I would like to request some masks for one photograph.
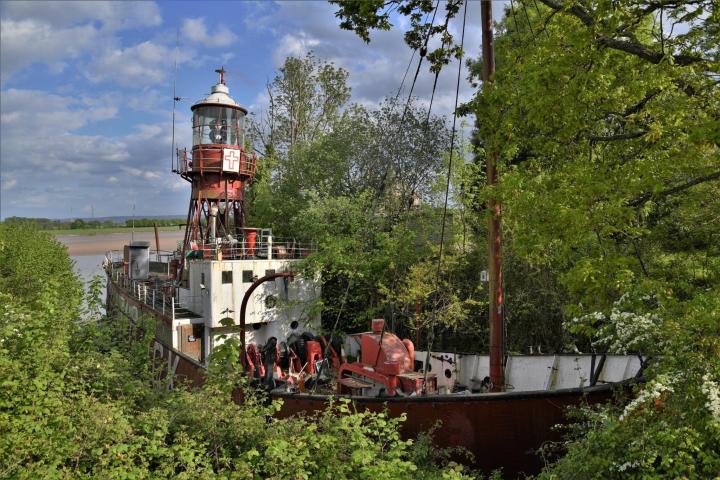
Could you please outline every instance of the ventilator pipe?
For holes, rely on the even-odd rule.
[[[217,205],[213,205],[210,209],[209,228],[209,243],[215,244],[216,238],[216,220],[218,212],[218,208]]]

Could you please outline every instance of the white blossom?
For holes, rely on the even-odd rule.
[[[712,380],[710,374],[705,374],[703,377],[703,383],[701,388],[707,399],[705,404],[712,415],[713,419],[717,422],[720,422],[720,385]]]
[[[586,325],[596,328],[594,346],[604,348],[611,353],[620,353],[625,354],[629,351],[645,351],[650,346],[654,349],[663,348],[664,344],[660,335],[661,327],[663,320],[661,316],[654,312],[650,312],[642,314],[624,310],[629,295],[625,294],[615,302],[609,314],[597,311],[589,313],[580,317],[575,317],[567,322],[566,327],[572,329],[573,326]]]
[[[635,399],[626,406],[619,420],[622,421],[630,414],[641,406],[650,401],[658,400],[665,392],[669,393],[674,391],[672,385],[677,379],[666,374],[661,374],[647,384],[645,388],[641,391]]]
[[[627,470],[627,469],[631,469],[640,466],[640,463],[636,461],[632,461],[632,462],[629,461],[619,465],[616,464],[618,472],[623,472]]]

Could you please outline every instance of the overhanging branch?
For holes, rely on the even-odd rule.
[[[601,136],[588,136],[587,139],[591,141],[600,142],[607,142],[625,140],[633,139],[638,138],[644,135],[649,131],[646,130],[641,130],[639,131],[613,135]]]
[[[595,38],[596,43],[610,48],[631,54],[650,62],[654,64],[658,64],[665,58],[665,54],[657,51],[637,41],[625,40],[613,38],[605,34],[598,34]],[[566,12],[580,20],[586,27],[592,27],[596,25],[597,21],[589,11],[578,4],[567,5],[560,1],[556,0],[540,0],[543,4],[556,11]],[[675,64],[684,66],[700,62],[708,61],[707,59],[693,55],[676,54],[678,55],[671,55]]]
[[[634,207],[639,207],[648,201],[653,198],[660,198],[679,193],[692,187],[699,184],[720,179],[720,170],[706,175],[701,176],[679,185],[656,193],[647,193],[640,196],[629,202],[628,205]]]

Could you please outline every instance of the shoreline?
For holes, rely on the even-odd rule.
[[[129,233],[122,233],[95,234],[93,235],[69,234],[55,235],[55,239],[66,246],[69,256],[101,255],[111,250],[123,250],[124,245],[130,244],[131,236]],[[160,250],[174,251],[177,247],[177,243],[182,241],[184,237],[184,231],[159,231]],[[150,250],[156,249],[154,232],[135,232],[134,237],[134,241],[146,241],[150,243]]]

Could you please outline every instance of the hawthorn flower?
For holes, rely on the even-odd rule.
[[[645,387],[638,395],[635,399],[626,406],[619,419],[621,421],[625,420],[633,412],[646,403],[660,399],[664,394],[674,392],[673,384],[677,379],[667,374],[660,374]]]
[[[712,380],[710,374],[705,374],[703,377],[703,383],[701,388],[707,399],[705,404],[716,422],[720,422],[720,385],[716,382]]]

